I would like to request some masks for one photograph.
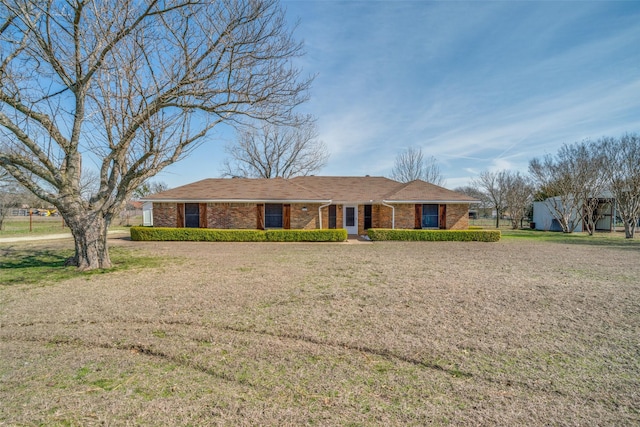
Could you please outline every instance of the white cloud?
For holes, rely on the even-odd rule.
[[[312,2],[308,14],[304,14],[307,2],[290,3],[303,18],[301,30],[309,48],[306,64],[316,66],[309,72],[318,72],[309,109],[319,117],[321,137],[329,146],[332,156],[326,170],[334,174],[353,174],[355,170],[375,174],[388,174],[398,151],[409,146],[417,146],[440,159],[447,176],[448,185],[484,169],[513,168],[525,171],[531,157],[555,151],[563,143],[640,130],[640,82],[638,75],[640,28],[635,23],[640,15],[640,8],[632,3],[618,4],[614,7],[596,3],[583,4],[580,8],[564,3],[533,3],[339,2]]]

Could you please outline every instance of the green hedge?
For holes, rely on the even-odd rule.
[[[266,240],[265,232],[260,230],[236,230],[214,229],[188,228],[141,227],[131,227],[131,238],[135,241],[207,241],[228,242],[232,241],[241,242],[257,242]]]
[[[392,240],[405,241],[467,241],[496,242],[500,240],[501,234],[500,230],[419,230],[397,229],[369,229],[368,234],[371,240],[378,241]]]
[[[204,241],[227,242],[260,242],[264,241],[275,242],[335,242],[347,240],[347,233],[345,229],[316,230],[248,230],[244,229],[240,230],[193,228],[135,227],[131,227],[131,238],[135,241]]]
[[[266,240],[272,242],[339,242],[347,240],[347,233],[346,229],[334,229],[312,230],[290,230],[279,229],[275,230],[266,230]]]

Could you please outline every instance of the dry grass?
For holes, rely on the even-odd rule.
[[[69,228],[63,226],[63,219],[59,216],[55,216],[43,217],[34,215],[30,218],[29,216],[9,216],[4,219],[3,226],[0,232],[0,238],[5,237],[14,237],[32,235],[39,235],[57,233],[70,233]]]
[[[636,243],[591,245],[548,242],[514,238],[497,243],[413,242],[382,242],[371,244],[316,244],[148,243],[114,240],[111,244],[168,258],[161,266],[73,278],[45,286],[18,284],[0,287],[0,424],[119,425],[381,425],[632,425],[640,423],[640,247]],[[67,244],[48,242],[48,249]]]
[[[51,216],[45,217],[34,215],[30,218],[27,216],[9,216],[5,218],[2,229],[0,229],[0,238],[35,236],[40,236],[48,234],[70,233],[68,226],[64,225],[62,217],[58,216]],[[125,229],[132,225],[138,225],[142,224],[142,216],[132,216],[130,217],[117,218],[111,225],[110,230]]]

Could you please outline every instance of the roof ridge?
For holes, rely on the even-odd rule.
[[[413,181],[405,182],[406,183],[399,182],[400,185],[395,189],[387,194],[384,195],[384,199],[386,199],[390,198],[404,189],[410,184],[417,180],[411,180]]]
[[[363,179],[368,178],[383,178],[388,180],[395,181],[393,179],[380,175],[381,176],[375,175],[377,176],[367,175],[364,176],[360,175],[305,175],[294,176],[288,179],[294,180],[298,179],[317,178],[359,178]]]

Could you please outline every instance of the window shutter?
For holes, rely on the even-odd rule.
[[[257,204],[257,229],[262,230],[266,229],[265,228],[264,219],[264,205],[262,204]]]
[[[367,229],[372,228],[372,205],[364,205],[364,229]]]
[[[283,228],[286,229],[290,229],[290,221],[291,205],[289,204],[284,204],[283,207]]]
[[[422,227],[422,205],[420,204],[415,204],[415,214],[414,225],[415,229],[421,229]]]
[[[185,207],[184,203],[178,203],[177,205],[176,220],[176,227],[181,228],[185,226],[184,213],[185,215]]]
[[[207,213],[207,204],[205,203],[200,203],[199,206],[199,216],[200,216],[199,220],[199,224],[200,228],[208,228]]]
[[[328,208],[328,228],[331,229],[336,229],[337,217],[337,212],[336,205],[330,205]]]
[[[446,229],[446,205],[442,204],[444,205],[439,205],[439,228],[442,229]]]

